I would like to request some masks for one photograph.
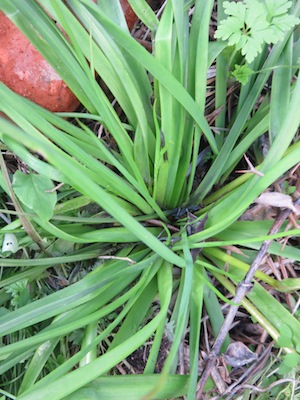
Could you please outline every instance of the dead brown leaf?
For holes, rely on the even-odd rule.
[[[298,214],[298,209],[294,206],[293,201],[291,196],[278,192],[265,192],[255,200],[255,203],[260,204],[266,206],[268,206],[280,208],[287,208],[293,211],[294,213]]]

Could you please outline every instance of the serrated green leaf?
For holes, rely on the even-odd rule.
[[[233,46],[235,44],[238,42],[241,35],[241,30],[240,32],[241,27],[242,27],[239,19],[235,17],[230,17],[225,20],[221,21],[217,30],[215,33],[214,38],[219,39],[226,40],[230,38]]]
[[[254,0],[244,0],[246,1],[236,3],[234,2],[224,2],[224,12],[229,16],[221,21],[215,34],[216,39],[228,40],[228,46],[236,45],[236,50],[241,50],[241,53],[245,58],[248,63],[251,63],[262,50],[263,43],[270,44],[275,44],[283,38],[285,32],[300,23],[300,20],[294,16],[287,14],[292,2],[285,0],[265,0],[265,2]]]
[[[6,287],[5,291],[10,294],[11,294],[11,305],[15,308],[19,308],[25,305],[29,302],[30,298],[30,295],[28,287],[27,288],[28,283],[28,279],[23,279]]]
[[[267,10],[268,14],[268,16],[270,19],[276,16],[287,13],[287,12],[292,5],[292,2],[287,0],[264,0],[265,6]]]
[[[225,14],[235,16],[240,20],[244,19],[245,18],[246,8],[244,4],[240,2],[238,3],[225,1],[223,5]]]
[[[245,20],[245,21],[247,28],[252,28],[255,30],[259,30],[264,29],[268,26],[267,15],[266,10],[264,6],[260,1],[254,0],[249,0],[245,2],[246,7]]]
[[[296,25],[300,23],[300,22],[299,18],[298,18],[293,15],[283,15],[273,18],[272,23],[270,27],[274,35],[278,30],[282,36],[285,31],[286,31],[292,28]]]
[[[246,41],[241,50],[241,54],[244,55],[247,62],[250,63],[254,60],[256,56],[260,53],[262,48],[261,43],[260,43],[251,37],[249,37]]]
[[[33,173],[25,174],[20,171],[16,171],[14,175],[12,185],[16,195],[23,204],[39,216],[43,220],[49,220],[53,214],[54,207],[56,203],[57,199],[56,191],[49,192],[54,186],[52,180],[44,176],[38,175]]]
[[[234,71],[232,72],[232,76],[234,76],[238,82],[239,82],[243,85],[245,85],[248,81],[249,77],[253,72],[247,65],[243,65],[241,66],[236,64],[235,67]]]

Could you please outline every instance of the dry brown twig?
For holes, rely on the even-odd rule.
[[[249,167],[249,169],[245,170],[237,170],[236,173],[251,173],[255,174],[259,176],[264,176],[264,174],[256,169],[253,165],[245,153],[244,156],[244,157]]]

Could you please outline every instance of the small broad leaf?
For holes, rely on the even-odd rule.
[[[291,339],[292,337],[292,331],[290,327],[286,325],[282,324],[280,327],[280,336],[283,336]]]
[[[278,374],[281,375],[287,374],[290,373],[292,368],[291,368],[287,366],[283,363],[282,362],[279,366],[278,370]]]
[[[49,220],[53,214],[53,210],[55,205],[57,201],[57,196],[56,191],[49,192],[54,186],[52,181],[47,177],[31,173],[29,174],[25,174],[20,171],[16,171],[14,175],[13,181],[12,185],[16,195],[23,204],[39,216],[42,220]]]
[[[300,355],[295,353],[290,353],[285,355],[283,361],[284,365],[290,368],[292,368],[298,365],[299,365],[300,359]]]
[[[293,346],[292,340],[289,337],[285,336],[280,336],[277,341],[277,344],[281,347],[286,347],[288,348]]]

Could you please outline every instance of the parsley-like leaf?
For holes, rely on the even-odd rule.
[[[6,292],[10,294],[11,294],[11,305],[16,309],[21,307],[27,304],[30,300],[30,294],[28,286],[28,281],[27,279],[23,279],[13,283],[6,287]]]
[[[247,83],[250,76],[253,72],[252,68],[251,70],[247,65],[239,65],[235,64],[235,68],[233,72],[232,71],[232,76],[234,76],[238,82],[239,82],[243,85],[245,85]]]
[[[248,63],[252,62],[257,55],[261,52],[263,44],[274,44],[281,40],[284,34],[287,30],[292,29],[295,25],[299,24],[300,20],[294,16],[287,13],[293,2],[286,0],[245,0],[237,3],[225,1],[223,4],[224,12],[229,16],[221,21],[215,34],[216,39],[228,40],[228,46],[236,46],[236,50],[241,50],[241,54],[245,56],[245,58]]]
[[[272,19],[272,23],[270,24],[270,28],[274,37],[273,42],[271,42],[275,44],[278,41],[282,40],[283,37],[285,32],[286,31],[293,28],[295,25],[299,24],[299,19],[292,15],[279,15],[281,16],[277,16]]]
[[[230,15],[228,18],[221,21],[217,30],[215,34],[215,38],[225,40],[229,39],[230,42],[229,45],[237,44],[242,34],[242,30],[244,26],[245,15],[246,9],[244,3],[238,3],[225,1],[223,5],[225,14]]]
[[[267,17],[270,22],[272,18],[287,13],[289,9],[292,5],[292,1],[284,0],[264,0],[265,6],[268,14]]]

